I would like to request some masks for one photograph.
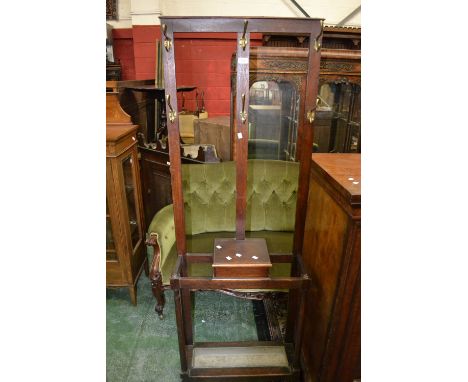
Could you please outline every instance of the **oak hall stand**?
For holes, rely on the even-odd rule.
[[[161,17],[163,55],[171,169],[171,180],[177,254],[177,263],[171,279],[171,286],[174,291],[181,367],[182,381],[204,381],[209,380],[238,381],[255,380],[270,381],[299,380],[303,320],[306,294],[310,281],[302,263],[300,251],[302,247],[308,189],[308,183],[319,76],[321,41],[323,33],[323,20],[298,18],[210,17]],[[217,238],[212,253],[187,253],[184,208],[179,140],[179,126],[174,48],[174,33],[186,33],[207,32],[224,32],[237,33],[236,92],[235,111],[232,116],[235,141],[236,183],[236,236],[232,239]],[[296,207],[293,253],[269,254],[264,240],[245,239],[247,194],[249,82],[250,33],[268,33],[307,34],[310,38],[305,99],[302,103],[298,117],[298,146],[299,176]],[[239,290],[244,289],[264,290],[269,289],[289,289],[289,311],[286,337],[284,342],[255,342],[197,343],[193,341],[193,330],[191,308],[191,292],[199,290]],[[211,263],[215,271],[212,277],[188,277],[189,263]],[[269,277],[268,268],[275,263],[292,263],[291,275],[287,277]],[[241,258],[236,256],[239,252],[246,256]]]

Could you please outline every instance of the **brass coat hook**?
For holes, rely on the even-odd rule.
[[[241,120],[244,125],[247,119],[247,114],[245,110],[245,94],[242,94],[242,111],[240,113]]]
[[[247,41],[246,36],[245,38],[248,22],[248,20],[244,20],[244,25],[243,34],[239,41],[239,45],[241,46],[244,51],[247,45]]]
[[[168,53],[172,46],[172,41],[167,35],[167,25],[165,24],[162,25],[162,30],[165,38],[164,45],[165,48]]]
[[[323,34],[324,24],[323,20],[320,20],[321,26],[321,30],[318,36],[315,38],[314,43],[314,47],[315,51],[319,51],[321,49],[322,45],[319,41],[321,38]]]
[[[170,122],[173,123],[175,120],[177,114],[176,113],[173,109],[171,105],[170,99],[170,95],[168,94],[167,93],[166,98],[167,104],[169,108],[170,109],[168,114]]]
[[[314,122],[316,114],[316,110],[320,101],[320,97],[317,97],[316,101],[316,105],[314,109],[307,112],[307,118],[310,124],[312,124]]]

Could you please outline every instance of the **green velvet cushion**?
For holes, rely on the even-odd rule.
[[[155,215],[152,220],[148,229],[148,234],[155,233],[157,234],[157,242],[158,242],[161,254],[161,258],[164,260],[168,255],[174,246],[175,240],[175,230],[173,212],[173,204],[164,207],[159,211]],[[147,245],[148,260],[150,265],[152,263],[153,251],[153,247]]]
[[[205,232],[230,231],[235,231],[235,162],[220,162],[222,163],[200,164],[188,164],[182,165],[182,180],[184,203],[186,235],[192,235]]]
[[[188,164],[182,165],[182,177],[186,225],[186,234],[191,235],[207,232],[230,231],[235,231],[235,217],[236,173],[235,162],[220,162],[222,163],[199,164]],[[246,230],[251,231],[265,230],[282,231],[294,231],[299,165],[295,162],[291,162],[271,160],[248,160]]]
[[[299,164],[296,162],[291,162],[271,160],[248,160],[248,167],[247,190],[247,209],[246,230],[251,231],[267,230],[274,231],[294,231],[295,217],[299,169]]]

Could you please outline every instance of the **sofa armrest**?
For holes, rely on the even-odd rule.
[[[161,277],[160,270],[160,247],[158,243],[158,234],[153,232],[149,234],[145,243],[148,247],[149,246],[153,247],[152,259],[150,264],[150,259],[147,260],[150,265],[149,272],[149,278],[156,281]]]
[[[152,220],[148,229],[148,234],[146,243],[147,245],[148,263],[151,265],[150,270],[150,276],[161,269],[175,243],[175,235],[173,211],[173,204],[166,206],[156,213]]]

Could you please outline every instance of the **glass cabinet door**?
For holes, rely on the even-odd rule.
[[[315,122],[314,139],[314,143],[318,152],[347,153],[351,152],[360,153],[361,149],[360,128],[360,85],[350,83],[341,82],[337,83],[325,83],[321,85],[319,92],[319,100],[317,108],[317,117]]]
[[[139,225],[139,218],[137,208],[137,199],[134,175],[133,156],[131,155],[122,160],[122,165],[124,180],[125,197],[127,206],[128,216],[129,222],[128,222],[130,230],[132,245],[134,250],[141,238],[141,228]]]
[[[106,260],[117,260],[115,245],[113,235],[110,216],[107,197],[106,198]]]

